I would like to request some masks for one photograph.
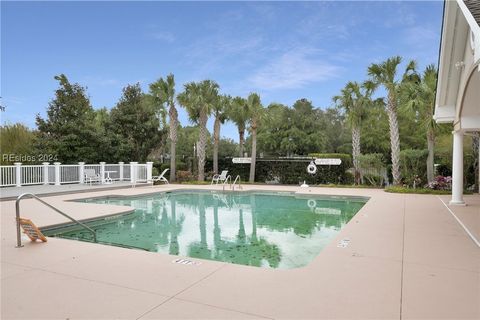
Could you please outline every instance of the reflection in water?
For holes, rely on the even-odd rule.
[[[159,252],[227,262],[246,265],[276,268],[292,268],[307,265],[354,215],[363,205],[365,201],[327,198],[323,199],[302,198],[287,194],[280,195],[264,193],[232,193],[222,194],[199,192],[180,192],[176,193],[148,195],[143,197],[127,198],[89,199],[84,202],[131,206],[136,208],[135,213],[119,217],[115,220],[104,220],[90,223],[97,232],[97,239],[101,242]],[[75,227],[69,229],[49,232],[58,236],[83,240],[91,239],[88,233]]]

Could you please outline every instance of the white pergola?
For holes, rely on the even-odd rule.
[[[463,197],[463,136],[480,131],[480,0],[447,0],[445,2],[439,64],[439,71],[434,119],[438,123],[453,123],[454,128],[453,135],[452,198],[449,204],[465,205]]]

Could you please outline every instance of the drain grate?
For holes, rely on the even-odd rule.
[[[186,259],[176,259],[171,262],[174,263],[185,265],[190,265],[194,266],[202,264],[199,262],[193,261]]]
[[[337,247],[341,248],[345,248],[349,245],[350,241],[350,239],[349,238],[345,238],[338,242]]]

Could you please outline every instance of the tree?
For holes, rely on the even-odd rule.
[[[401,185],[401,175],[399,159],[400,155],[400,143],[399,128],[397,116],[397,109],[399,96],[402,86],[402,82],[406,81],[415,71],[416,64],[413,60],[409,62],[401,79],[397,79],[396,75],[398,66],[402,60],[400,56],[394,56],[379,64],[371,64],[368,68],[368,73],[374,83],[383,86],[387,92],[387,99],[386,110],[389,119],[390,135],[391,153],[393,184],[397,185]]]
[[[213,104],[214,124],[214,130],[213,135],[214,139],[213,150],[213,171],[216,175],[218,172],[218,155],[220,136],[220,127],[225,121],[227,117],[226,113],[229,108],[231,101],[231,96],[223,95],[218,97],[217,101]]]
[[[33,151],[33,147],[35,140],[35,134],[26,126],[20,123],[16,123],[14,124],[7,124],[0,127],[0,148],[2,155],[0,162],[1,165],[11,165],[15,162],[19,162],[14,158],[22,155],[34,157]],[[41,159],[34,159],[35,161],[41,161]]]
[[[170,181],[175,181],[176,171],[176,149],[177,139],[178,117],[178,113],[175,106],[175,83],[173,74],[169,74],[166,79],[161,78],[154,83],[151,84],[150,87],[151,94],[158,98],[164,109],[168,105],[169,123],[170,152]]]
[[[205,165],[205,160],[207,139],[208,131],[206,127],[208,119],[218,98],[218,90],[219,86],[216,82],[209,80],[205,80],[200,82],[191,82],[184,85],[184,91],[177,96],[177,99],[181,105],[185,107],[189,115],[191,121],[198,124],[200,129],[197,152],[198,156],[198,181],[204,181],[205,175],[204,169]]]
[[[243,157],[244,153],[245,137],[245,131],[248,118],[248,112],[245,98],[238,97],[232,98],[232,100],[227,111],[227,116],[229,120],[230,120],[237,126],[239,135],[239,156]]]
[[[433,118],[435,103],[437,76],[437,71],[434,65],[432,64],[427,66],[422,75],[417,81],[410,81],[405,83],[401,96],[402,106],[408,110],[413,112],[416,116],[418,123],[426,136],[428,153],[427,162],[427,179],[430,183],[434,178],[434,155],[435,139],[439,129],[439,126]]]
[[[333,97],[335,103],[346,112],[346,119],[350,126],[352,134],[352,154],[354,169],[354,176],[355,184],[360,184],[361,180],[360,167],[358,158],[361,154],[361,125],[366,113],[366,109],[373,104],[371,97],[374,87],[373,83],[368,81],[360,85],[356,82],[348,82],[346,86],[341,90],[341,94]]]
[[[104,161],[105,159],[100,145],[99,134],[95,129],[94,120],[95,115],[92,107],[83,87],[78,84],[71,84],[65,75],[55,76],[55,80],[59,81],[59,87],[55,93],[55,97],[49,104],[47,111],[47,118],[43,119],[38,113],[36,117],[36,123],[38,128],[37,139],[35,145],[36,149],[43,153],[58,157],[58,161],[65,163],[76,163],[79,161],[91,162]]]
[[[147,157],[157,144],[161,137],[159,133],[159,120],[156,114],[156,108],[142,91],[138,83],[134,85],[127,85],[123,90],[123,94],[116,106],[111,111],[111,117],[112,131],[119,137],[119,153],[124,161],[146,161]]]
[[[259,126],[261,119],[264,117],[265,113],[264,109],[261,103],[260,96],[255,93],[251,93],[248,97],[246,103],[247,108],[249,117],[250,131],[252,139],[251,160],[249,180],[250,184],[254,182],[255,175],[256,155],[256,150],[257,130]]]

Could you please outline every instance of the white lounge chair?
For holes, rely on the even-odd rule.
[[[212,180],[211,184],[212,186],[215,181],[217,185],[219,181],[222,182],[226,180],[228,172],[228,170],[223,170],[221,174],[215,174],[212,179]]]
[[[159,176],[153,176],[152,179],[152,183],[156,182],[157,181],[162,181],[166,183],[167,184],[169,184],[169,182],[164,176],[167,172],[168,170],[169,172],[169,168],[165,169]]]
[[[101,182],[101,178],[100,174],[97,174],[94,169],[84,169],[84,182],[88,182],[91,186],[92,182]]]

